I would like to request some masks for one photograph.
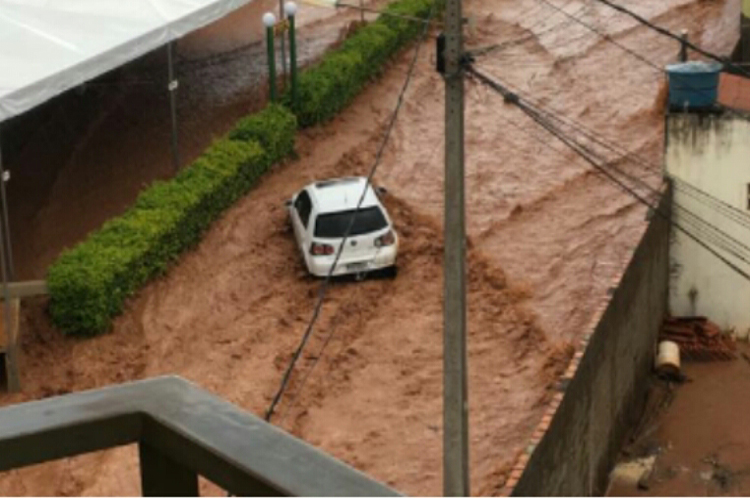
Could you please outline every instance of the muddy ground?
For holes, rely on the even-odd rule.
[[[608,496],[748,496],[750,492],[750,435],[743,417],[750,407],[750,399],[746,396],[750,390],[750,346],[740,342],[738,359],[727,362],[690,362],[683,365],[686,382],[666,387],[663,382],[656,382],[652,390],[651,399],[662,404],[652,406],[654,410],[645,420],[633,443],[625,449],[630,455],[626,460],[641,457],[656,456],[652,471],[642,483],[641,490],[635,484],[620,480],[611,485]]]
[[[467,86],[467,199],[470,253],[469,322],[472,493],[495,495],[544,410],[549,391],[611,283],[624,268],[644,229],[645,210],[488,90],[471,81]],[[264,412],[311,314],[319,282],[306,277],[285,219],[283,200],[306,183],[322,177],[367,173],[412,55],[406,52],[344,112],[328,124],[301,132],[297,144],[298,158],[273,169],[250,194],[229,210],[168,275],[149,285],[130,303],[111,334],[88,340],[65,339],[48,324],[43,302],[27,302],[24,316],[22,394],[0,398],[6,404],[162,374],[176,373],[258,415]],[[387,202],[404,245],[397,279],[335,284],[314,335],[275,423],[409,495],[441,494],[442,164],[443,81],[434,71],[434,43],[429,41],[375,181],[390,190]],[[466,0],[471,48],[509,42],[504,49],[478,58],[477,65],[539,101],[658,163],[661,157],[663,76],[535,0]],[[151,102],[127,92],[110,108],[91,106],[97,121],[81,120],[82,138],[49,183],[27,239],[29,276],[41,272],[62,246],[73,243],[109,215],[125,208],[144,181],[170,175],[169,157],[166,115],[155,118]],[[130,447],[0,474],[0,493],[18,495],[139,495],[136,454]],[[672,0],[656,3],[643,0],[626,4],[672,30],[689,28],[696,44],[727,54],[737,40],[737,2]],[[223,90],[224,79],[211,72],[195,72],[196,95],[223,95],[227,101],[197,98],[191,111],[193,132],[186,135],[192,156],[260,100]],[[594,3],[576,0],[558,3],[659,64],[675,60],[677,45]],[[224,27],[195,42],[194,51],[227,50]],[[335,17],[310,22],[332,40],[345,23]],[[294,390],[330,334],[330,342],[300,395]],[[657,187],[658,174],[632,170]],[[213,485],[203,484],[205,493],[218,493]],[[44,155],[44,140],[32,151]]]

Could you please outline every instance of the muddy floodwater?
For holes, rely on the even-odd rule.
[[[645,227],[646,210],[497,95],[471,79],[467,82],[466,137],[467,208],[469,245],[469,334],[472,494],[497,495],[508,471],[540,420],[551,390],[616,277],[623,271]],[[263,415],[312,313],[319,282],[306,276],[286,220],[284,200],[303,185],[324,177],[367,174],[404,80],[412,49],[400,55],[344,112],[329,123],[299,133],[296,158],[273,168],[253,191],[219,219],[196,249],[130,301],[110,334],[87,340],[65,339],[49,325],[43,301],[28,301],[24,309],[22,394],[0,397],[2,405],[163,374],[178,374],[255,414]],[[375,181],[390,191],[385,199],[402,242],[398,278],[333,285],[312,339],[274,423],[408,495],[441,494],[442,349],[443,81],[434,70],[434,40],[427,42]],[[128,205],[146,182],[171,175],[168,108],[164,91],[148,82],[165,78],[162,56],[155,54],[78,94],[68,96],[21,125],[14,138],[14,212],[19,275],[38,278],[58,253]],[[537,0],[465,0],[470,48],[502,47],[477,57],[476,66],[527,96],[658,164],[662,152],[664,75]],[[180,138],[185,160],[192,158],[243,114],[262,106],[264,78],[257,17],[273,3],[256,2],[223,22],[180,42]],[[0,474],[0,493],[12,495],[140,495],[136,450],[131,446]],[[739,4],[733,1],[630,0],[627,6],[673,31],[689,29],[693,42],[718,53],[730,53],[738,37]],[[676,59],[679,46],[598,3],[574,0],[555,3],[661,66]],[[358,13],[310,11],[302,31],[304,56],[308,62],[338,39]],[[624,163],[621,167],[658,188],[661,174]],[[330,341],[301,392],[300,381],[329,337]],[[220,493],[214,485],[202,483],[203,493]]]

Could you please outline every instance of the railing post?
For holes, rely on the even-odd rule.
[[[147,497],[199,497],[198,478],[197,473],[185,467],[141,440],[139,444],[140,470],[141,474],[142,496]]]

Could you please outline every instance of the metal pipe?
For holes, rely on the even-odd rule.
[[[679,57],[681,62],[687,62],[688,58],[688,48],[687,43],[689,40],[689,34],[687,29],[682,29],[681,35],[682,41],[680,51],[680,55]]]
[[[15,342],[11,333],[12,329],[11,318],[11,310],[9,284],[8,268],[6,258],[5,243],[0,244],[0,270],[2,279],[3,311],[5,336],[8,340],[8,345],[6,349],[6,362],[11,366],[7,366],[8,378],[7,382],[9,391],[14,392],[20,390],[20,385],[17,372]],[[4,241],[6,231],[0,225],[0,236]],[[0,153],[0,172],[2,172],[2,157]],[[0,176],[0,184],[6,182]]]
[[[4,233],[5,237],[3,243],[6,247],[8,268],[8,280],[13,281],[15,277],[14,262],[12,247],[12,241],[9,222],[9,213],[7,201],[7,193],[5,183],[5,176],[6,176],[2,160],[2,147],[0,143],[0,194],[2,209],[2,222],[4,225]]]

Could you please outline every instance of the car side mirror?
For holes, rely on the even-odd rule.
[[[385,187],[379,186],[375,188],[377,189],[376,190],[377,194],[383,196],[388,194],[388,190]]]

